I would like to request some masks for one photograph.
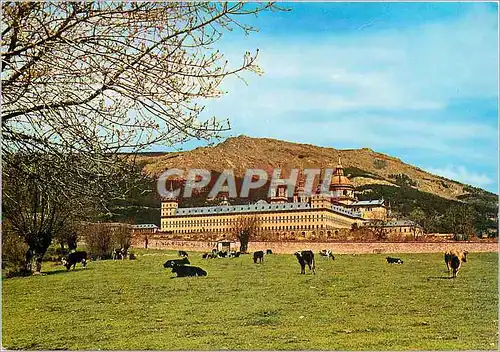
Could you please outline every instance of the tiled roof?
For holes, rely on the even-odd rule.
[[[149,229],[160,228],[157,225],[153,224],[136,224],[138,225],[133,225],[133,228],[136,229]]]
[[[368,222],[363,225],[365,226],[388,227],[412,226],[420,226],[420,225],[410,220],[392,220],[394,221],[376,222]]]
[[[207,207],[178,208],[175,215],[177,216],[194,215],[206,215],[234,213],[262,212],[283,211],[287,211],[311,209],[310,203],[294,202],[295,203],[274,204],[266,204],[259,202],[255,204],[243,205],[213,206]],[[360,212],[354,212],[346,208],[339,206],[332,206],[331,210],[340,214],[352,217],[361,217]]]
[[[358,206],[375,205],[383,205],[384,201],[383,199],[380,199],[376,200],[371,200],[359,201],[351,204],[350,206]]]

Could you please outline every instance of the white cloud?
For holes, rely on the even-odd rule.
[[[245,44],[245,50],[260,47],[259,64],[265,72],[264,76],[245,75],[248,85],[236,79],[225,80],[224,86],[229,92],[225,97],[208,103],[207,112],[223,118],[230,117],[235,134],[276,138],[327,146],[368,147],[395,155],[392,151],[406,149],[410,153],[427,154],[440,164],[457,164],[461,161],[497,167],[498,129],[495,122],[496,113],[484,120],[472,110],[468,116],[463,113],[459,120],[450,108],[451,104],[460,101],[496,99],[498,95],[498,27],[496,13],[472,6],[469,15],[434,23],[426,23],[394,30],[334,33],[301,39],[293,36],[278,39],[253,36]],[[476,185],[494,182],[490,176],[449,168],[461,177],[468,175]],[[224,51],[231,62],[239,61],[242,47],[240,43],[229,43]]]
[[[434,174],[442,176],[463,183],[468,184],[479,187],[484,188],[490,185],[494,182],[491,178],[484,174],[477,173],[468,171],[464,166],[460,166],[456,167],[451,165],[449,165],[444,168],[435,168],[429,167],[425,169]]]
[[[454,98],[497,97],[497,15],[477,7],[467,16],[443,23],[428,23],[415,27],[375,32],[361,31],[347,35],[333,33],[329,36],[318,36],[307,41],[300,41],[292,35],[287,38],[254,38],[262,49],[258,61],[266,74],[262,77],[250,77],[246,95],[253,97],[252,108],[256,110],[266,110],[274,101],[279,109],[289,111],[321,108],[332,111],[355,111],[361,109],[380,109],[384,110],[405,109],[442,109]],[[231,59],[233,52],[241,51],[230,46],[226,52]],[[231,81],[227,87],[234,85]]]

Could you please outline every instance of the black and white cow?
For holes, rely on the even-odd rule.
[[[163,264],[164,268],[172,268],[176,265],[181,266],[186,264],[190,264],[189,259],[185,257],[181,259],[176,259],[168,260]]]
[[[399,258],[390,257],[386,257],[387,263],[390,264],[403,264],[403,261]]]
[[[180,250],[178,251],[178,255],[184,257],[188,257],[188,253],[186,251]]]
[[[230,258],[235,257],[239,257],[241,253],[238,251],[231,251],[229,254],[229,256]]]
[[[62,260],[63,265],[65,266],[67,270],[71,270],[70,269],[72,265],[74,270],[76,265],[76,264],[81,262],[83,268],[86,268],[87,260],[87,252],[83,251],[75,251],[77,252],[70,253],[67,257],[63,257]]]
[[[184,266],[174,265],[172,268],[172,273],[176,273],[177,277],[198,276],[207,276],[207,272],[204,270],[198,267],[192,266]]]
[[[227,257],[228,253],[227,251],[219,251],[217,254],[217,255],[219,258],[223,258]]]
[[[262,263],[264,255],[264,252],[262,251],[255,251],[253,255],[253,259],[254,263],[257,263],[257,260],[259,260],[259,263]]]
[[[118,248],[113,250],[112,258],[113,260],[120,259],[122,260],[126,258],[127,256],[127,251],[124,249],[126,248]]]
[[[305,250],[301,251],[298,251],[293,254],[296,256],[301,267],[301,274],[305,274],[305,265],[307,264],[310,270],[312,270],[313,274],[315,274],[315,266],[314,253],[310,250]]]
[[[324,249],[319,252],[319,255],[326,258],[330,258],[331,256],[332,260],[335,260],[335,257],[331,251],[332,250],[326,249]]]

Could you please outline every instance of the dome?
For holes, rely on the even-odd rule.
[[[345,186],[352,187],[352,183],[351,182],[346,176],[342,175],[336,175],[332,176],[332,179],[330,183],[331,185],[340,186]]]

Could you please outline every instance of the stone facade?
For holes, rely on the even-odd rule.
[[[222,200],[220,206],[188,208],[180,208],[176,199],[163,199],[161,207],[161,232],[165,234],[166,238],[181,236],[185,239],[199,239],[201,235],[205,240],[211,240],[234,237],[239,230],[238,224],[251,218],[255,218],[255,226],[252,230],[256,238],[268,238],[276,240],[301,239],[329,239],[341,230],[348,230],[356,226],[360,226],[368,219],[387,220],[387,209],[383,200],[365,201],[358,201],[354,194],[354,187],[344,173],[340,160],[331,179],[329,189],[325,193],[318,188],[315,194],[305,195],[304,190],[304,181],[299,177],[298,186],[293,197],[289,199],[286,195],[287,184],[278,185],[268,202],[262,200],[254,204],[244,205],[230,205],[225,194],[217,196]]]

